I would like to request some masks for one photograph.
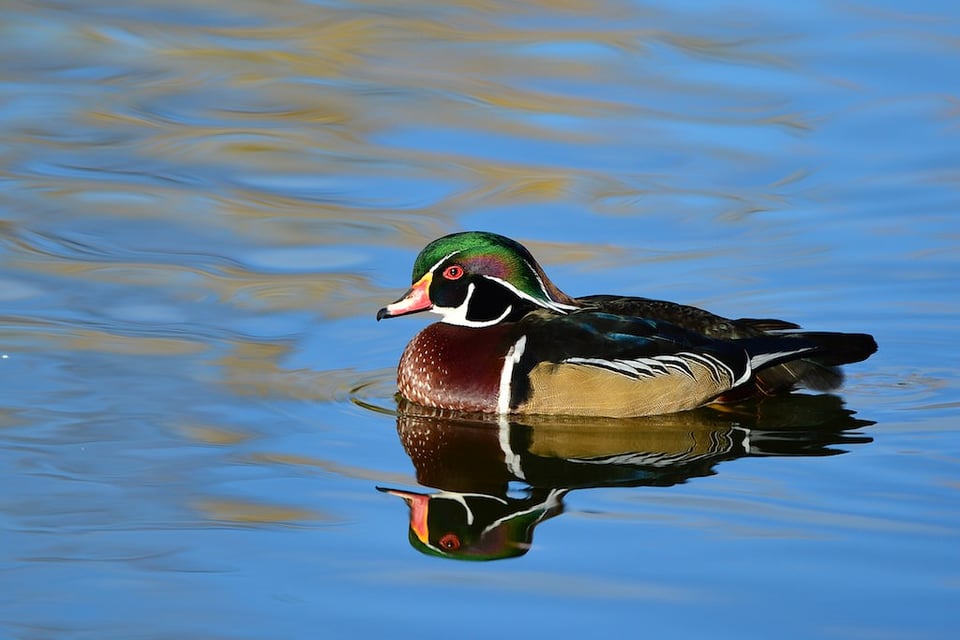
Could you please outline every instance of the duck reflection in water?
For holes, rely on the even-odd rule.
[[[792,395],[767,398],[753,404],[720,410],[708,407],[691,412],[623,420],[583,419],[525,417],[522,423],[424,408],[401,401],[397,422],[399,439],[415,467],[418,483],[438,491],[427,493],[380,487],[380,491],[402,498],[409,507],[409,541],[414,548],[426,554],[464,560],[494,560],[521,556],[529,550],[537,525],[563,512],[563,498],[570,490],[601,487],[669,486],[712,474],[718,462],[749,456],[821,456],[845,453],[844,446],[873,441],[857,431],[874,423],[855,418],[836,395]]]

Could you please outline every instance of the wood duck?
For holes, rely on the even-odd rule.
[[[531,489],[525,497],[502,496],[473,493],[439,492],[430,494],[383,487],[377,487],[379,491],[402,498],[409,506],[410,514],[408,532],[409,541],[414,548],[424,554],[463,560],[490,561],[522,556],[531,548],[535,528],[541,523],[563,512],[562,498],[568,491],[561,489]]]
[[[566,495],[574,490],[604,487],[670,486],[719,473],[718,464],[747,456],[822,456],[839,454],[852,445],[873,441],[859,431],[874,423],[857,418],[843,406],[841,398],[831,394],[775,396],[742,407],[708,408],[660,416],[617,419],[534,416],[485,422],[457,412],[421,407],[400,399],[396,430],[402,447],[415,468],[417,484],[430,489],[427,493],[378,486],[379,491],[402,498],[408,506],[408,537],[412,547],[424,554],[464,560],[496,560],[524,555],[534,542],[534,530],[542,523],[562,513]]]
[[[653,299],[604,295],[571,298],[554,285],[527,249],[507,237],[487,232],[471,231],[447,235],[428,244],[415,259],[411,288],[398,300],[377,311],[377,320],[426,311],[440,314],[441,320],[418,333],[403,351],[398,368],[399,394],[415,404],[441,409],[502,415],[531,414],[625,417],[679,412],[716,402],[730,402],[788,391],[799,385],[819,391],[837,388],[843,379],[837,365],[863,361],[878,349],[875,340],[868,334],[797,331],[797,324],[773,319],[727,319],[695,307]]]

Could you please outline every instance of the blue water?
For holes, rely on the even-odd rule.
[[[529,3],[117,2],[7,2],[0,28],[0,430],[0,638],[123,638],[480,637],[505,633],[811,638],[953,638],[960,618],[960,375],[960,85],[957,53],[960,13],[950,2],[818,3]],[[707,411],[647,421],[482,425],[396,415],[394,368],[404,345],[428,317],[375,322],[376,310],[403,293],[418,249],[438,235],[477,227],[524,241],[567,294],[626,293],[675,300],[734,317],[780,317],[811,329],[872,332],[881,350],[848,370],[847,384],[835,397],[806,395],[731,414]],[[426,553],[409,530],[411,511],[401,498],[376,488],[421,494],[461,546],[446,558]],[[469,500],[476,520],[471,530],[456,508]]]

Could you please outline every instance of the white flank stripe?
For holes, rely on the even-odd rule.
[[[730,389],[735,388],[749,380],[753,373],[752,362],[748,359],[743,375],[738,379],[732,382]],[[731,374],[733,373],[731,368]]]
[[[814,350],[811,346],[791,351],[783,351],[759,354],[754,356],[748,356],[748,361],[745,373],[741,378],[734,382],[731,389],[747,381],[752,375],[754,370],[771,361],[792,355],[800,354]]]
[[[735,386],[749,377],[750,373],[749,363],[746,363],[746,377],[734,382],[734,369],[714,356],[704,353],[684,352],[680,354],[686,357],[691,361],[699,363],[709,371],[711,377],[718,386],[731,383]]]
[[[511,347],[507,353],[501,373],[498,394],[497,410],[500,415],[505,415],[510,413],[511,388],[513,369],[522,357],[525,348],[526,336],[524,335],[519,338]]]
[[[681,354],[677,356],[666,355],[647,358],[640,358],[631,360],[619,359],[609,360],[605,359],[574,357],[563,360],[567,363],[595,366],[627,375],[631,377],[638,377],[654,378],[660,376],[669,375],[674,372],[679,373],[688,377],[692,377],[692,373],[686,361],[682,356],[691,354]]]
[[[634,376],[638,375],[637,368],[627,361],[617,360],[610,360],[591,358],[572,357],[563,361],[567,363],[590,365],[613,370],[618,371],[630,376]]]
[[[782,351],[758,354],[750,357],[750,366],[755,369],[760,367],[769,362],[781,358],[814,350],[814,347],[806,347],[790,351]]]

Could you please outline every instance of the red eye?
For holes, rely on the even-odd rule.
[[[443,276],[449,280],[456,280],[464,275],[464,270],[461,266],[457,265],[451,265],[446,268],[443,272]]]
[[[451,551],[459,549],[461,545],[459,537],[456,534],[448,533],[440,538],[439,543],[440,547],[446,550]]]

